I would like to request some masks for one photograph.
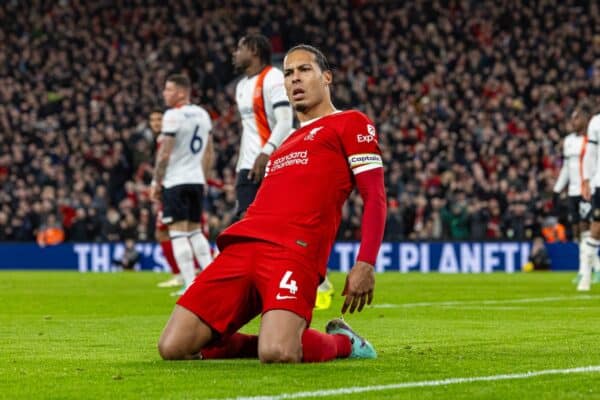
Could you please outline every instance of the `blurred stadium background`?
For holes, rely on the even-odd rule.
[[[530,240],[540,233],[545,219],[555,211],[551,201],[552,186],[561,164],[561,139],[568,131],[564,123],[573,107],[583,99],[597,105],[600,92],[600,16],[596,2],[576,1],[475,1],[323,1],[310,2],[230,1],[4,1],[0,3],[0,132],[0,241],[32,241],[44,224],[61,224],[68,242],[120,241],[129,236],[141,241],[153,239],[152,204],[147,200],[148,166],[152,164],[154,147],[147,126],[148,113],[161,105],[160,92],[166,74],[182,71],[194,80],[193,100],[207,108],[212,115],[218,158],[211,177],[224,185],[210,189],[205,212],[211,240],[230,222],[234,203],[234,168],[241,129],[233,95],[235,78],[230,56],[240,36],[248,32],[261,32],[270,38],[277,62],[288,47],[303,41],[321,47],[336,68],[333,95],[338,108],[357,108],[367,113],[378,125],[384,150],[389,211],[385,240]],[[345,207],[339,240],[356,240],[361,216],[360,201],[354,195]],[[556,214],[564,221],[564,208],[558,207]]]

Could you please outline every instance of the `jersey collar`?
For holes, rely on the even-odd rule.
[[[342,110],[338,110],[336,109],[333,113],[324,115],[307,121],[301,122],[300,123],[300,127],[303,127],[313,123],[314,122],[322,118],[326,117],[330,115],[336,114],[342,112]]]

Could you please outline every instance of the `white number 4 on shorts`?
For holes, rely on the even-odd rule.
[[[290,279],[292,274],[292,271],[286,271],[280,282],[279,287],[282,289],[287,289],[289,290],[291,294],[295,294],[297,292],[298,288],[295,280]]]

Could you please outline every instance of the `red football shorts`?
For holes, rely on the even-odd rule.
[[[320,280],[317,269],[304,257],[281,246],[263,241],[246,240],[230,244],[218,256],[198,277],[177,303],[193,312],[214,330],[222,334],[233,334],[257,315],[271,310],[280,309],[290,311],[305,319],[310,324],[318,285]]]

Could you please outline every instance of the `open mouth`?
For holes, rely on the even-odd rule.
[[[294,100],[299,100],[303,98],[305,93],[303,89],[297,88],[292,91],[292,96]]]

